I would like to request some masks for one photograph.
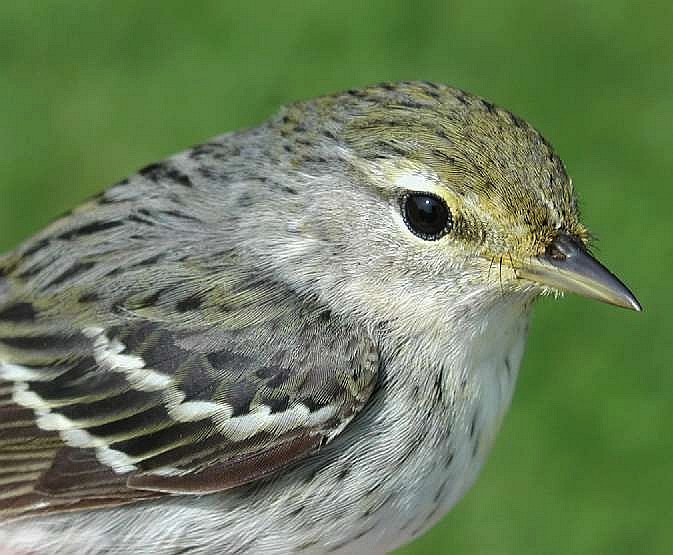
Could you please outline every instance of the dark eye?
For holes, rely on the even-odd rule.
[[[444,201],[439,197],[430,193],[420,192],[411,192],[404,195],[401,205],[404,221],[412,233],[425,240],[438,240],[450,230],[452,225],[452,218],[450,210]]]

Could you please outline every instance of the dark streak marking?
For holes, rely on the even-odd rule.
[[[284,397],[278,398],[264,398],[264,404],[270,407],[272,413],[283,412],[289,408],[289,396],[285,395]]]
[[[321,156],[306,156],[304,159],[305,162],[310,163],[323,163],[327,162],[327,159]]]
[[[398,102],[397,106],[402,107],[414,109],[424,109],[428,107],[428,104],[410,100],[411,99],[403,99]]]
[[[378,524],[378,522],[374,522],[373,524],[368,527],[359,532],[359,533],[352,537],[351,541],[360,539],[368,533],[372,531]]]
[[[475,433],[476,429],[477,411],[475,411],[471,420],[469,430],[469,434],[470,438],[474,438]]]
[[[120,221],[112,220],[114,221],[95,221],[78,228],[69,230],[57,236],[58,239],[70,240],[75,238],[93,234],[118,227],[124,224]]]
[[[203,299],[197,295],[193,295],[193,296],[183,299],[176,303],[175,307],[178,312],[182,313],[200,308],[203,303]]]
[[[288,515],[293,517],[298,515],[305,509],[305,505],[301,505],[296,509],[292,510]]]
[[[163,213],[167,215],[172,216],[176,218],[192,221],[200,221],[195,217],[176,210],[164,210]]]
[[[48,350],[54,346],[65,349],[70,346],[74,347],[78,339],[62,335],[44,335],[40,336],[12,337],[4,337],[0,339],[1,342],[10,347],[22,350]]]
[[[439,372],[436,376],[434,384],[434,388],[436,396],[436,398],[439,403],[443,403],[443,389],[442,385],[444,377],[444,368],[442,364]]]
[[[146,430],[153,426],[162,427],[166,427],[170,425],[170,417],[163,406],[149,406],[145,409],[130,416],[124,416],[115,412],[115,407],[119,408],[120,396],[113,396],[113,403],[97,403],[93,405],[92,410],[98,415],[103,414],[107,416],[118,416],[118,418],[105,423],[88,427],[87,430],[96,437],[101,438],[112,438],[129,434],[138,435],[138,430]],[[139,408],[143,406],[142,401],[143,397],[138,396],[136,400],[136,406]],[[129,408],[134,406],[129,398]],[[145,400],[145,405],[149,405],[151,400]]]
[[[139,174],[148,179],[155,182],[158,182],[166,180],[172,181],[186,187],[193,187],[190,177],[164,162],[161,162],[148,165],[140,170]]]
[[[306,397],[300,401],[308,408],[310,412],[315,412],[319,410],[326,405],[318,400],[314,399],[310,397]]]
[[[416,515],[414,515],[406,521],[400,528],[400,531],[403,531],[407,529],[414,521],[416,517]]]
[[[479,449],[480,443],[480,436],[477,436],[473,446],[472,452],[471,456],[473,457],[471,458],[475,458]]]
[[[0,311],[0,320],[3,320],[13,322],[20,322],[33,321],[37,314],[32,304],[25,302],[18,302]]]
[[[318,475],[320,473],[321,469],[320,467],[316,467],[305,477],[304,482],[308,484],[309,483],[313,482]]]
[[[467,98],[467,93],[461,90],[457,90],[455,94],[455,98],[462,104],[468,107],[469,103],[469,102]]]
[[[74,277],[79,274],[83,273],[89,270],[95,266],[95,263],[91,262],[77,262],[68,269],[46,285],[50,287],[62,284],[64,282]]]
[[[18,277],[22,279],[30,278],[37,275],[45,269],[49,264],[44,263],[42,264],[38,264],[30,268],[24,269],[26,270],[22,270]]]
[[[198,145],[192,148],[188,156],[193,159],[212,154],[212,152],[217,149],[217,145],[210,143],[206,143],[201,145]]]
[[[366,493],[367,496],[371,495],[373,493],[380,488],[383,484],[383,483],[381,480],[374,485],[369,488]]]
[[[365,518],[368,518],[386,505],[396,496],[395,492],[391,492],[384,498],[380,501],[375,502],[374,504],[366,509],[362,516]]]
[[[485,109],[491,114],[496,113],[496,109],[494,105],[490,102],[484,99],[481,99],[481,102]]]
[[[100,298],[98,294],[94,292],[88,292],[81,294],[78,298],[78,302],[81,303],[88,303],[97,301]]]
[[[442,497],[443,497],[444,491],[446,487],[448,478],[444,480],[438,489],[433,498],[433,504],[438,504]]]
[[[49,239],[43,239],[36,242],[25,250],[23,253],[23,256],[27,257],[32,255],[36,253],[40,250],[49,245],[50,242]]]
[[[440,509],[440,505],[439,504],[434,507],[434,509],[428,514],[427,519],[427,521],[431,521]]]
[[[514,114],[510,112],[508,112],[508,114],[513,125],[518,128],[525,129],[527,126],[524,120]]]
[[[251,207],[254,203],[254,201],[250,193],[248,192],[244,192],[239,195],[237,200],[238,202],[239,207],[247,208]]]
[[[133,214],[129,216],[128,215],[127,221],[128,221],[141,224],[150,226],[154,225],[153,222],[144,219],[137,215]]]
[[[147,266],[154,265],[162,259],[164,255],[162,254],[157,254],[157,255],[150,257],[139,262],[129,267],[142,267]]]
[[[385,141],[381,141],[377,144],[381,150],[386,150],[401,156],[408,156],[408,150],[395,144],[391,144]]]
[[[171,426],[147,433],[140,436],[135,436],[115,443],[115,448],[132,457],[144,458],[150,460],[158,456],[171,454],[169,452],[181,447],[190,440],[195,444],[197,440],[203,433],[203,422],[199,422],[179,423],[173,423]],[[146,468],[147,462],[143,461],[139,466]],[[156,450],[164,451],[156,455]],[[170,449],[165,450],[166,447],[170,447]]]
[[[437,149],[432,149],[431,151],[434,156],[438,158],[442,159],[447,163],[454,166],[456,161],[455,158],[449,155],[445,152],[441,150]]]
[[[162,171],[163,163],[152,163],[145,166],[137,172],[144,177],[151,178],[149,179],[154,179],[156,174]]]
[[[359,532],[354,536],[350,537],[347,539],[332,546],[325,551],[327,553],[331,553],[339,550],[343,548],[350,543],[357,540],[361,538],[374,529],[378,525],[378,521],[372,524]]]
[[[218,173],[216,169],[211,167],[206,166],[202,166],[197,169],[198,173],[206,180],[215,180],[224,176],[224,173]]]

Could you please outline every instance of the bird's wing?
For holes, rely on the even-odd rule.
[[[212,282],[183,278],[185,269],[166,265],[160,287],[144,279],[140,291],[117,286],[121,297],[103,310],[97,294],[68,285],[37,296],[38,285],[27,290],[31,253],[23,253],[18,264],[5,259],[0,298],[0,518],[126,503],[170,493],[196,494],[220,491],[266,477],[299,458],[309,455],[336,436],[366,403],[376,383],[378,364],[377,348],[367,333],[270,280],[231,277],[225,272]],[[81,281],[90,279],[84,270]]]

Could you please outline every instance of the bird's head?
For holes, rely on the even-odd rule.
[[[560,158],[538,131],[514,114],[457,89],[429,83],[410,82],[379,85],[290,106],[279,115],[274,124],[293,145],[287,149],[301,172],[312,176],[307,215],[296,228],[321,244],[321,265],[333,279],[327,287],[338,289],[342,281],[368,303],[393,304],[450,299],[451,304],[474,293],[484,298],[513,295],[528,299],[544,292],[571,292],[639,311],[641,306],[627,288],[588,252],[589,231],[581,223],[573,187]]]

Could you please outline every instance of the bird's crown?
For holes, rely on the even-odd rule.
[[[411,182],[431,184],[432,192],[441,196],[451,210],[453,221],[453,238],[469,244],[485,256],[531,257],[541,255],[559,233],[571,235],[585,244],[589,233],[580,222],[573,188],[562,162],[548,141],[534,128],[516,115],[481,98],[452,87],[426,82],[399,82],[381,84],[291,105],[278,116],[276,124],[284,134],[309,144],[317,143],[320,136],[341,142],[352,152],[354,163],[364,169],[385,174],[380,183],[391,194],[396,194]]]

